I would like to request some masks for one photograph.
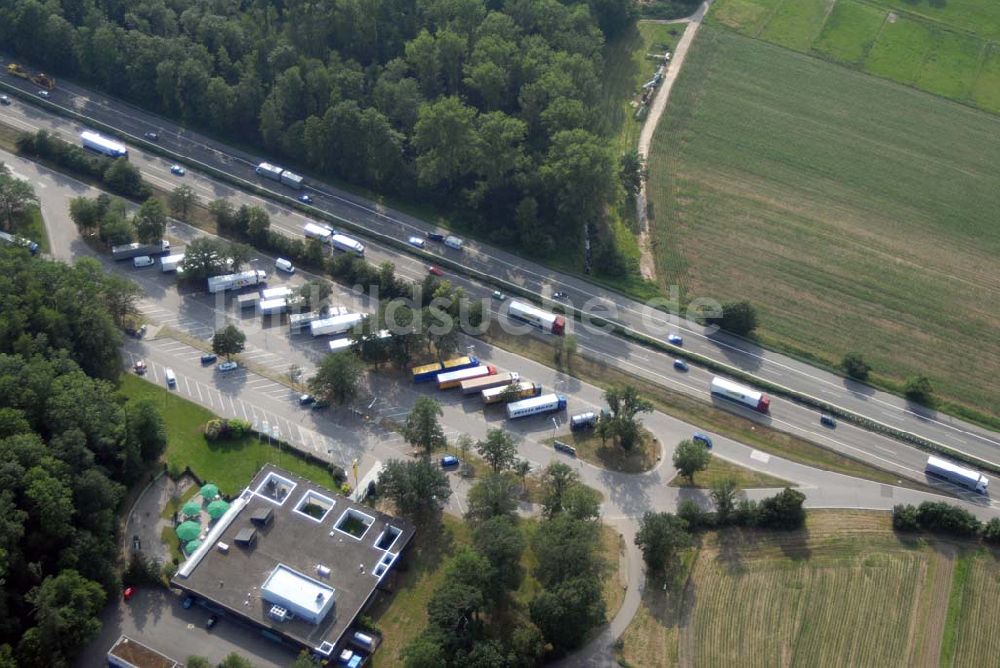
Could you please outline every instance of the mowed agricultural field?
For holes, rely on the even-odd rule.
[[[993,626],[1000,607],[1000,564],[995,553],[977,546],[908,536],[903,541],[892,532],[890,514],[864,511],[810,511],[805,531],[787,533],[734,530],[703,535],[687,560],[689,578],[683,592],[647,586],[640,611],[625,633],[621,655],[630,665],[647,667],[681,665],[704,666],[924,666],[939,665],[993,665],[999,646]]]
[[[1000,114],[1000,3],[993,0],[761,0],[716,0],[708,19],[709,24],[726,27],[739,33],[824,58]]]
[[[666,114],[654,138],[649,162],[651,198],[655,205],[654,247],[661,285],[679,284],[685,298],[749,299],[758,308],[761,342],[836,365],[846,352],[859,351],[891,385],[920,372],[931,379],[938,397],[996,415],[1000,400],[1000,223],[1000,117],[706,25],[687,59]]]

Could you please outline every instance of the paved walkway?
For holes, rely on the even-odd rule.
[[[704,17],[712,1],[706,0],[690,18],[667,21],[658,20],[652,22],[674,24],[686,23],[686,28],[674,51],[661,83],[640,133],[637,149],[642,163],[646,164],[652,139],[691,44],[692,44]],[[652,254],[647,211],[646,179],[643,179],[636,201],[640,232],[640,268],[644,277],[648,279],[655,279],[655,261]]]

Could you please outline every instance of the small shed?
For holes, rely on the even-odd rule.
[[[262,507],[253,512],[250,517],[252,523],[258,526],[265,527],[269,525],[273,520],[273,509],[269,507]]]
[[[242,529],[236,534],[235,539],[236,544],[247,549],[254,547],[257,539],[257,533],[255,529],[249,527]]]

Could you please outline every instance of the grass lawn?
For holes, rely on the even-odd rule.
[[[642,438],[639,444],[627,451],[610,441],[605,444],[589,429],[554,438],[545,439],[545,443],[551,445],[554,440],[559,440],[574,447],[578,458],[610,470],[631,473],[640,473],[652,469],[656,464],[662,448],[653,434],[643,428]]]
[[[833,367],[847,351],[859,351],[873,366],[877,382],[892,389],[914,374],[927,374],[947,411],[970,409],[995,416],[1000,396],[995,370],[1000,366],[1000,230],[993,213],[1000,208],[1000,118],[727,31],[705,27],[689,55],[663,129],[655,135],[650,159],[650,193],[658,213],[653,239],[662,285],[679,284],[684,298],[748,299],[758,307],[760,342]]]
[[[369,614],[382,632],[384,640],[379,651],[372,656],[373,666],[387,667],[401,665],[400,651],[426,626],[426,606],[436,588],[442,581],[451,555],[462,545],[472,545],[469,527],[462,520],[450,515],[444,515],[441,524],[428,531],[419,531],[404,562],[392,593],[376,601]],[[617,531],[602,525],[601,547],[607,566],[603,582],[609,619],[614,616],[623,601],[624,593],[618,574],[619,537]],[[539,584],[529,575],[537,562],[529,546],[525,551],[521,562],[526,574],[521,586],[514,596],[516,610],[511,614],[525,614],[526,605],[539,590]],[[537,527],[537,521],[522,519],[519,524],[529,545],[531,536]]]
[[[188,465],[201,479],[217,484],[224,493],[236,493],[243,489],[264,464],[272,463],[331,489],[336,487],[328,469],[305,461],[287,449],[283,450],[252,437],[221,443],[207,443],[200,428],[210,419],[216,417],[213,413],[156,385],[130,374],[125,374],[122,383],[122,393],[133,399],[148,397],[158,401],[167,424],[169,438],[166,459],[169,467],[182,470]]]
[[[864,66],[868,72],[908,84],[914,82],[919,74],[932,43],[931,28],[927,23],[901,16],[895,23],[885,23],[878,41],[871,50]]]
[[[763,473],[755,471],[713,456],[706,470],[695,473],[693,483],[683,476],[678,475],[672,479],[669,486],[685,488],[711,488],[715,482],[725,479],[732,479],[741,489],[754,488],[777,488],[792,486],[788,481]]]
[[[754,423],[731,413],[716,408],[710,403],[659,386],[598,362],[575,355],[569,373],[583,381],[601,387],[627,383],[636,386],[642,395],[652,402],[656,410],[769,453],[816,468],[890,484],[928,490],[930,489],[916,482],[900,478],[889,473],[787,433]],[[552,361],[552,348],[541,341],[530,337],[507,335],[498,327],[492,327],[484,340],[544,364]]]
[[[646,587],[640,612],[626,631],[620,656],[632,666],[738,665],[751,656],[755,665],[848,665],[891,666],[939,665],[974,665],[981,660],[990,663],[997,650],[994,627],[1000,590],[1000,565],[995,554],[974,545],[921,537],[900,538],[892,532],[890,514],[864,511],[810,511],[805,531],[788,533],[730,530],[701,535],[680,578],[683,584],[665,593],[658,587]],[[943,639],[953,637],[953,650],[947,650]]]

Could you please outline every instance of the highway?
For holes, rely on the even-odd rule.
[[[450,251],[442,246],[430,249],[468,267],[547,296],[558,290],[567,294],[569,303],[661,340],[671,331],[683,334],[685,348],[765,380],[817,398],[895,428],[907,431],[999,465],[1000,434],[910,403],[904,399],[846,379],[724,333],[711,334],[697,323],[665,314],[575,276],[564,274],[483,244],[467,241],[464,252]],[[291,197],[295,192],[257,176],[252,168],[266,157],[255,156],[210,139],[127,104],[62,80],[49,99],[55,104],[96,119],[136,138],[149,130],[157,130],[161,148],[174,151],[188,162],[206,164],[271,190],[279,197]],[[308,188],[320,210],[365,226],[372,231],[400,238],[432,229],[428,223],[347,192],[313,182]],[[30,127],[47,127],[75,141],[79,128],[65,119],[19,103],[0,110],[5,117],[29,123]],[[661,378],[670,365],[666,355],[648,349],[636,356],[642,368],[655,370]],[[615,339],[600,343],[590,340],[583,346],[595,355],[618,354],[623,343]],[[206,186],[200,194],[207,197],[238,196],[231,188],[198,177],[197,182]],[[164,163],[133,150],[133,160],[147,173],[169,183],[174,183],[163,170],[146,171],[151,162]],[[0,71],[0,80],[33,95],[38,91],[30,82],[8,75],[4,69]],[[398,265],[402,263],[398,253],[392,254]],[[701,392],[708,385],[696,380]],[[0,56],[0,66],[8,61]]]

